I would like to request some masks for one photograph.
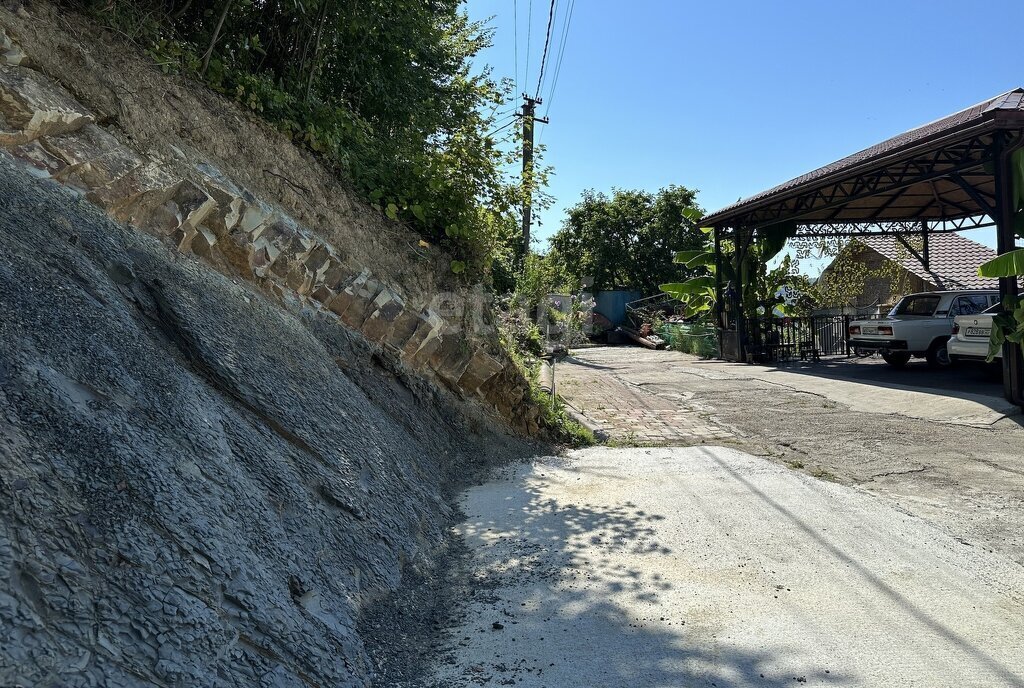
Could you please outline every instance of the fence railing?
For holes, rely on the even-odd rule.
[[[850,354],[847,342],[847,334],[850,317],[842,315],[829,316],[797,317],[768,317],[749,319],[747,330],[747,351],[756,359],[767,362],[797,360],[816,360],[823,356],[845,356]]]

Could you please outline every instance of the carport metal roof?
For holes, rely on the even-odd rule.
[[[851,237],[875,234],[924,235],[923,264],[928,264],[927,235],[997,225],[997,253],[1002,254],[1015,249],[1012,153],[1024,146],[1024,88],[1017,88],[966,109],[904,133],[705,216],[700,224],[715,228],[716,261],[722,261],[721,239],[734,237],[737,251],[743,252],[759,230],[784,223],[790,235]],[[1024,367],[1018,346],[1009,344],[1003,349],[1005,392],[1013,402],[1024,405]],[[745,344],[745,317],[736,318],[736,342],[741,359]],[[740,314],[744,284],[733,284],[731,295],[734,311]],[[1018,294],[1017,278],[1000,279],[1001,294]],[[720,269],[716,274],[719,309],[724,304]]]
[[[996,147],[1011,148],[1021,146],[1024,135],[1024,88],[1017,88],[951,115],[912,130],[707,215],[701,224],[723,228],[760,227],[792,219],[802,226],[799,234],[858,232],[875,226],[878,231],[885,231],[884,223],[932,221],[935,231],[953,231],[991,224],[980,216],[994,218],[996,197],[993,163]],[[869,226],[855,229],[851,224]]]

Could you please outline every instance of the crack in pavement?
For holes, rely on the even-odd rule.
[[[934,468],[933,466],[922,466],[917,468],[902,470],[896,470],[873,474],[868,479],[862,482],[872,482],[878,478],[899,475],[906,475],[910,474],[921,473],[927,470]]]

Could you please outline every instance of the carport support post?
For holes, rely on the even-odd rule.
[[[1004,151],[1001,139],[997,139],[995,161],[995,184],[997,215],[997,253],[1001,255],[1016,249],[1016,237],[1013,227],[1013,219],[1016,208],[1013,207],[1013,173],[1011,163],[1012,151]],[[1024,366],[1019,345],[1006,342],[1003,349],[1003,369],[1004,391],[1006,398],[1015,404],[1024,406]],[[1017,277],[1007,277],[999,279],[1001,298],[1018,295],[1019,286]]]
[[[715,329],[718,340],[720,357],[722,355],[724,342],[723,339],[724,322],[723,315],[724,309],[722,283],[722,272],[723,268],[721,248],[721,229],[718,225],[713,228],[715,264],[715,304],[714,308],[715,324]]]
[[[734,289],[736,302],[734,306],[734,316],[736,323],[737,347],[737,355],[740,362],[746,362],[745,342],[746,336],[746,314],[744,310],[744,303],[743,264],[747,246],[743,232],[744,227],[738,225],[734,230],[735,247],[734,251],[735,261],[735,282]]]

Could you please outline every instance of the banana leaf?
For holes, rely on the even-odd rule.
[[[705,296],[703,297],[695,298],[686,304],[686,317],[692,317],[697,316],[707,312],[714,306],[714,300],[709,297]]]
[[[703,252],[705,253],[700,253],[685,263],[686,267],[692,268],[703,267],[713,267],[715,264],[715,254],[712,252]]]
[[[795,221],[786,221],[764,227],[758,228],[758,242],[760,253],[760,259],[765,262],[769,261],[782,251],[787,240],[796,235],[797,225]]]
[[[706,253],[705,249],[698,249],[696,250],[685,250],[676,252],[673,262],[679,264],[686,264],[693,259]]]
[[[999,256],[985,263],[978,268],[978,276],[993,278],[1008,277],[1024,275],[1024,249],[1018,249]]]
[[[660,290],[671,295],[675,298],[682,300],[686,296],[691,296],[710,293],[713,294],[715,282],[713,277],[705,276],[700,276],[681,283],[669,283],[658,286]]]
[[[1006,334],[1007,330],[1013,327],[1016,323],[1012,315],[1008,313],[1000,313],[993,316],[993,325],[991,330],[988,353],[986,359],[987,362],[992,362],[1000,353],[1006,340]]]

